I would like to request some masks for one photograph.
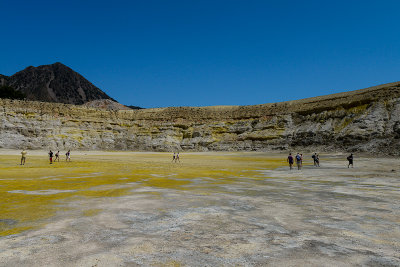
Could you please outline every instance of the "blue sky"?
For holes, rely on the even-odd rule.
[[[358,89],[400,80],[400,1],[288,1],[246,1],[228,0],[176,1],[172,0],[112,1],[39,1],[0,0],[1,41],[0,74],[10,75],[31,65],[35,66],[61,62],[78,72],[112,97],[124,104],[146,107],[227,105],[247,105],[285,101]]]

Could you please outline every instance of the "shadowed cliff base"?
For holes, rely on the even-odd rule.
[[[183,150],[198,151],[253,151],[298,149],[317,150],[360,151],[370,153],[381,153],[395,155],[400,154],[400,83],[396,82],[355,91],[286,102],[247,106],[181,107],[157,108],[152,109],[109,111],[72,105],[37,102],[1,100],[0,147],[7,148],[17,148],[26,147],[32,149],[52,148],[57,149],[175,151]]]

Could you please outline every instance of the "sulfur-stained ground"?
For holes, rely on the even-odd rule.
[[[72,162],[65,162],[64,151],[60,161],[49,165],[45,151],[29,151],[25,166],[19,166],[19,151],[0,150],[0,266],[215,266],[400,266],[400,159],[355,157],[355,168],[347,168],[344,154],[321,155],[321,168],[312,167],[311,155],[305,155],[304,170],[288,170],[285,161],[286,155],[277,153],[181,153],[181,163],[172,163],[172,153],[86,152],[72,152]]]

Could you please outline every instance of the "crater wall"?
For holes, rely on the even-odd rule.
[[[198,151],[255,151],[299,149],[325,151],[358,151],[396,155],[400,155],[400,83],[393,83],[350,92],[286,102],[248,106],[178,107],[132,110],[109,111],[73,105],[30,101],[21,101],[0,99],[0,148],[28,149],[119,150],[171,151],[183,150]]]

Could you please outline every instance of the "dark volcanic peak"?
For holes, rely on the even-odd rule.
[[[91,83],[81,75],[70,68],[61,63],[58,62],[50,65],[44,65],[36,67],[30,66],[23,70],[9,77],[7,83],[8,85],[25,94],[28,100],[74,104],[78,105],[83,104],[89,101],[100,99],[113,99]]]

